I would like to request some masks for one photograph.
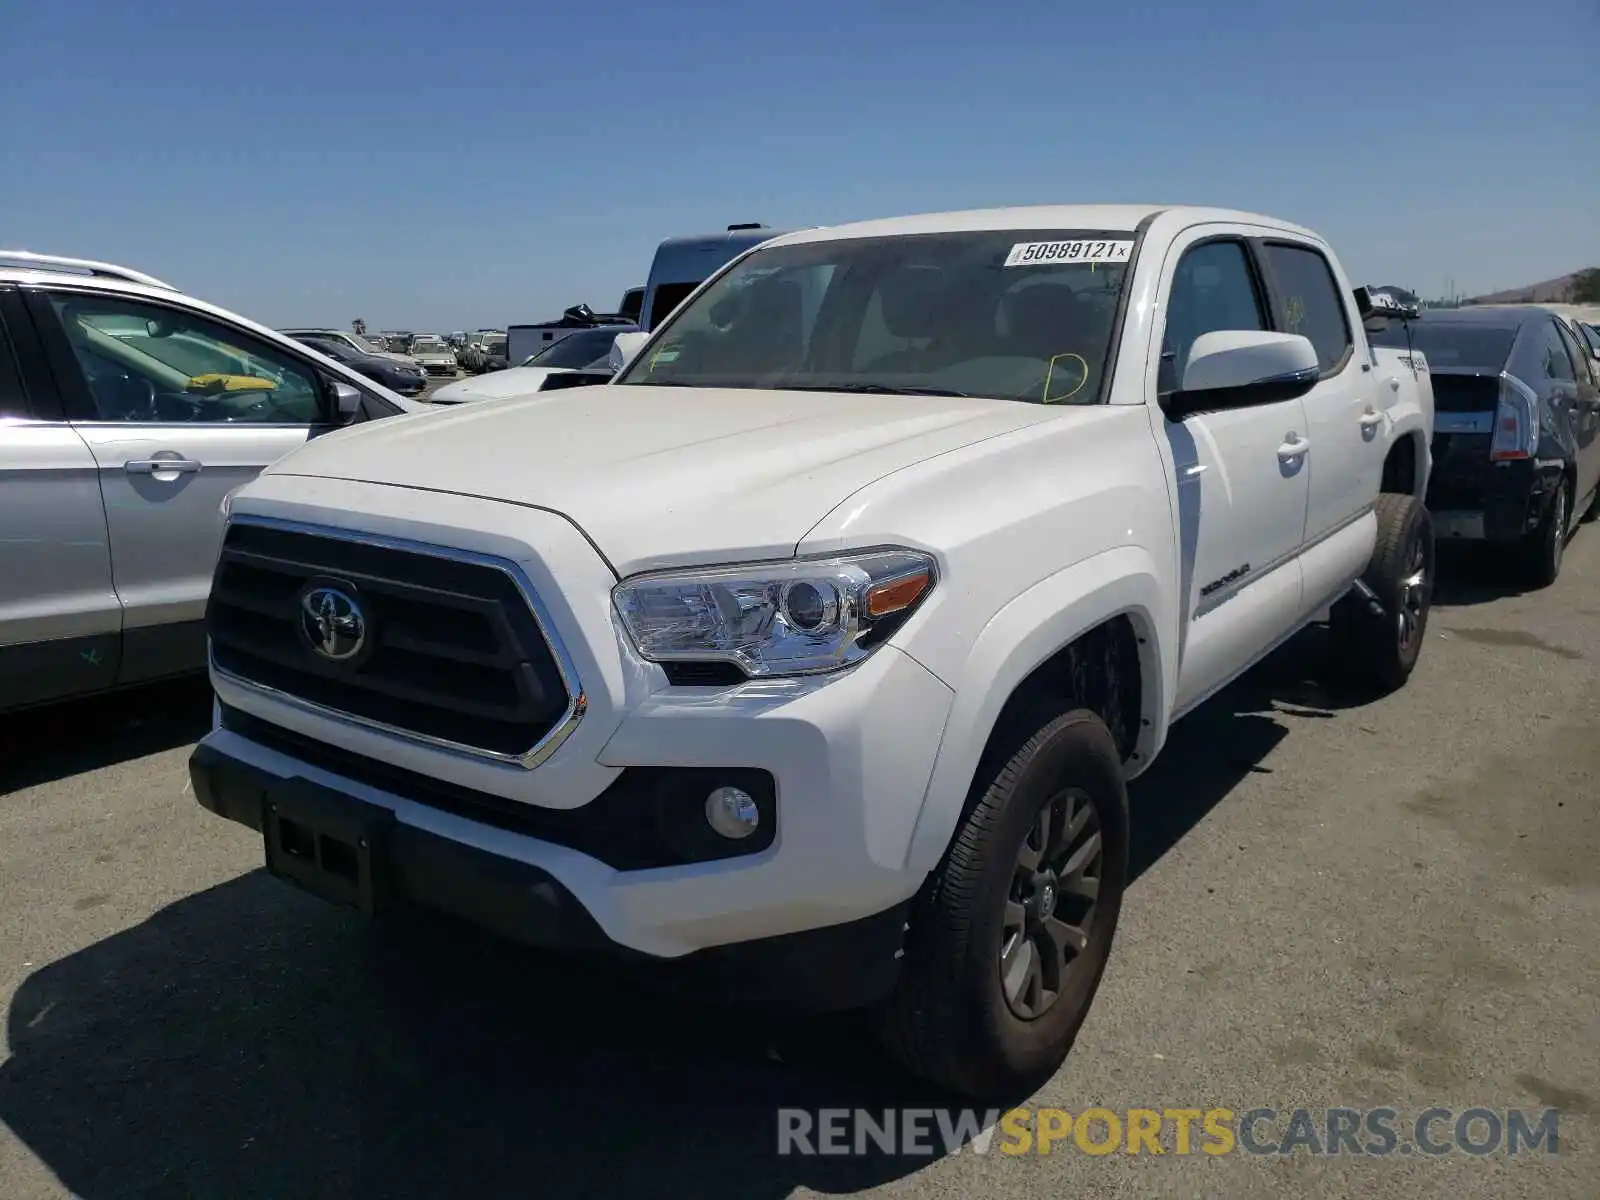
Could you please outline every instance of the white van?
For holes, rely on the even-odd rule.
[[[640,327],[651,332],[697,287],[729,261],[746,250],[784,232],[758,223],[730,224],[725,231],[717,234],[671,238],[661,243],[655,255],[646,285]]]

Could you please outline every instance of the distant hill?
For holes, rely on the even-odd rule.
[[[1520,287],[1473,297],[1467,300],[1468,304],[1538,303],[1566,303],[1571,288],[1578,275],[1574,273]]]

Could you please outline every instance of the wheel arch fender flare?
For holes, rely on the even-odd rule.
[[[1135,629],[1140,659],[1142,716],[1130,776],[1148,764],[1164,741],[1176,676],[1176,596],[1170,596],[1172,571],[1162,571],[1144,548],[1125,546],[1099,553],[1044,579],[1003,606],[978,633],[957,679],[947,680],[956,693],[907,852],[907,871],[930,871],[944,855],[964,809],[979,762],[1006,702],[1035,669],[1086,633],[1115,618],[1126,617]]]
[[[1426,497],[1432,466],[1430,439],[1431,430],[1420,412],[1408,412],[1398,417],[1393,429],[1388,453],[1392,454],[1398,448],[1412,456],[1412,487],[1410,493],[1420,501]]]

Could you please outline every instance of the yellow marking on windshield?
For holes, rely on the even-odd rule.
[[[1087,381],[1089,369],[1086,359],[1075,353],[1066,352],[1050,357],[1043,389],[1042,402],[1047,404],[1063,402],[1070,399],[1083,389]],[[1070,391],[1055,397],[1050,396],[1050,388],[1057,361],[1064,359],[1076,360],[1081,370],[1080,378]]]

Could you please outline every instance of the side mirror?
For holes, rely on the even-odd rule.
[[[620,333],[614,341],[606,362],[614,373],[621,370],[632,362],[651,335],[643,331]]]
[[[360,412],[362,397],[361,392],[352,385],[336,380],[332,386],[335,399],[335,409],[336,423],[340,425],[350,424]]]
[[[1359,314],[1363,322],[1379,319],[1417,320],[1421,312],[1420,304],[1412,294],[1401,289],[1385,286],[1375,287],[1358,287],[1353,290]]]
[[[1218,331],[1200,335],[1193,343],[1183,370],[1181,388],[1164,398],[1163,406],[1170,420],[1179,421],[1195,413],[1264,405],[1299,398],[1314,387],[1322,373],[1314,345],[1304,336],[1272,332]]]

